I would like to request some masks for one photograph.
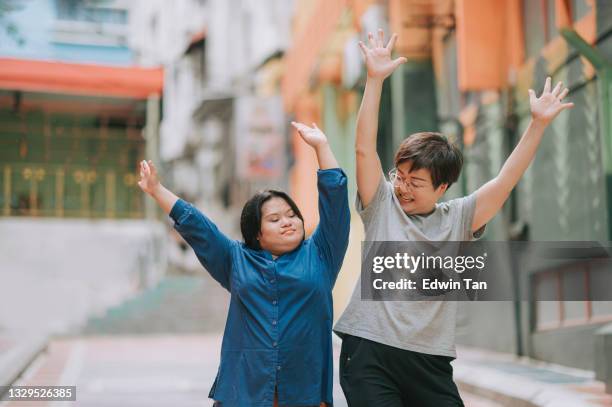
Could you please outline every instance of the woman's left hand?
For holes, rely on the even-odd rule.
[[[571,103],[564,103],[563,101],[569,92],[569,88],[564,88],[560,81],[551,91],[551,78],[547,76],[543,92],[539,98],[537,97],[535,92],[531,89],[529,89],[530,106],[533,119],[541,122],[547,125],[564,109],[572,108],[575,104]]]
[[[317,148],[327,144],[327,138],[323,132],[319,129],[315,123],[313,123],[313,127],[310,127],[302,123],[296,122],[290,122],[293,126],[298,132],[304,141],[312,147]]]

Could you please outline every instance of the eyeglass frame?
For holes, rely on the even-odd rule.
[[[420,185],[416,185],[415,186],[411,179],[410,183],[405,182],[407,180],[399,181],[401,178],[398,172],[398,171],[397,167],[395,167],[390,170],[389,169],[388,176],[393,185],[402,184],[406,190],[421,190],[425,188],[430,185],[433,187],[432,183],[428,183],[428,185],[418,186]]]

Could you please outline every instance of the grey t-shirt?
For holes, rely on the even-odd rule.
[[[340,335],[349,334],[398,348],[429,354],[456,357],[455,340],[457,301],[361,301],[361,278],[360,276],[348,305],[334,327],[334,332]],[[365,209],[357,195],[356,205],[365,227],[365,241],[428,241],[432,242],[473,240],[479,238],[482,234],[484,227],[472,235],[471,226],[475,209],[476,199],[475,192],[465,197],[437,204],[434,211],[428,215],[407,215],[402,209],[394,193],[392,184],[382,175],[374,198]]]

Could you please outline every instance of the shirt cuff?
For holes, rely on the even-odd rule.
[[[327,183],[336,184],[341,184],[342,182],[346,182],[347,177],[343,170],[339,168],[321,169],[317,169],[317,177],[320,183],[322,181]]]
[[[180,198],[179,198],[173,206],[169,214],[170,218],[176,223],[179,223],[179,220],[184,213],[189,209],[189,203]]]

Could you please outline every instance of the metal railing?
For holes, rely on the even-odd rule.
[[[138,177],[136,173],[109,166],[93,166],[32,163],[10,163],[2,165],[0,181],[0,213],[4,216],[84,217],[89,218],[144,218],[144,197],[137,185]]]

